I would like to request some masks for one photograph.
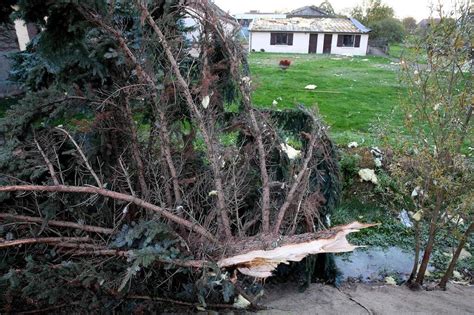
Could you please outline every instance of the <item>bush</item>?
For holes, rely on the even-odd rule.
[[[398,20],[394,18],[388,18],[369,24],[369,27],[372,28],[371,39],[376,40],[382,40],[387,41],[390,43],[398,43],[402,41],[405,35],[405,29],[402,23]]]

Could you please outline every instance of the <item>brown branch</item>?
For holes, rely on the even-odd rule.
[[[287,210],[293,201],[297,190],[299,187],[301,182],[304,177],[306,172],[308,171],[308,167],[309,163],[313,157],[313,152],[316,142],[318,138],[316,132],[313,132],[312,138],[310,141],[307,153],[301,169],[298,174],[289,192],[285,201],[281,207],[278,214],[277,219],[274,226],[273,234],[278,234]],[[315,126],[317,123],[315,120]]]
[[[57,177],[53,166],[43,150],[37,140],[34,137],[34,141],[40,153],[48,168],[50,175],[52,178],[55,186],[60,184]]]
[[[226,51],[231,64],[231,73],[237,83],[239,81],[239,89],[242,96],[242,100],[245,110],[249,117],[253,137],[255,138],[259,157],[259,162],[260,174],[262,181],[262,225],[264,233],[268,233],[270,228],[270,183],[266,162],[266,152],[261,129],[255,115],[255,111],[252,107],[250,97],[251,93],[250,86],[250,78],[246,76],[246,80],[241,80],[243,79],[240,74],[239,59],[236,52],[233,51],[230,47],[221,23],[214,10],[207,3],[203,3],[200,1],[192,1],[189,5],[198,7],[202,5],[201,11],[205,12],[206,16],[211,15],[213,21],[209,21],[205,17],[197,16],[201,21],[201,23],[212,27],[215,33],[219,36]]]
[[[65,227],[79,229],[84,231],[97,233],[111,235],[109,234],[113,234],[114,230],[112,229],[94,226],[88,225],[84,225],[72,222],[52,220],[50,220],[46,223],[51,226]],[[39,223],[43,223],[44,219],[43,218],[27,216],[19,215],[15,215],[7,213],[0,213],[0,218],[13,220],[18,221],[30,222]]]
[[[42,238],[31,238],[14,240],[10,241],[6,241],[0,242],[0,248],[4,248],[9,247],[22,245],[27,244],[32,244],[43,243],[48,244],[52,243],[71,242],[85,242],[90,240],[89,237],[44,237]]]
[[[74,139],[65,129],[58,127],[54,128],[61,131],[71,140],[72,144],[73,143],[84,162],[87,168],[91,174],[94,178],[99,188],[100,188],[104,187],[99,178],[89,163],[85,155],[80,147]]]
[[[142,196],[146,199],[148,195],[148,189],[145,178],[144,164],[140,154],[140,150],[138,141],[138,137],[136,127],[133,119],[132,112],[129,105],[129,99],[127,95],[124,104],[125,112],[131,135],[131,139],[132,155],[134,159],[137,168],[138,176],[138,180]]]
[[[84,250],[69,251],[70,255],[81,256],[114,256],[127,258],[133,255],[133,250],[127,250],[109,249],[101,247],[96,245],[90,244],[59,243],[54,246],[82,249]],[[154,259],[158,263],[167,264],[171,264],[176,266],[188,268],[203,268],[212,264],[212,262],[204,260],[187,260],[175,259],[171,260],[159,259]]]
[[[138,77],[144,84],[151,86],[152,96],[153,103],[154,103],[155,117],[158,117],[160,128],[158,128],[159,135],[165,159],[170,172],[173,185],[173,189],[175,196],[175,200],[178,205],[181,205],[182,199],[177,174],[176,168],[173,161],[170,146],[168,124],[164,110],[157,105],[160,104],[160,100],[157,94],[158,88],[152,76],[145,72],[143,68],[127,44],[121,32],[105,23],[101,16],[98,15],[79,7],[79,11],[87,18],[101,27],[113,35],[119,43],[119,45],[135,69]]]
[[[218,240],[209,232],[202,227],[187,220],[173,214],[165,209],[133,196],[105,189],[91,186],[83,187],[85,186],[68,186],[64,185],[54,186],[28,185],[13,185],[11,186],[4,186],[0,187],[0,192],[28,191],[49,192],[79,193],[96,194],[106,197],[112,198],[112,199],[125,201],[146,209],[159,213],[164,217],[197,233],[205,237],[216,244]]]
[[[161,302],[169,303],[179,305],[190,307],[201,307],[203,306],[199,303],[193,303],[176,300],[172,299],[157,297],[146,296],[134,295],[130,295],[125,298],[130,299],[145,300]],[[206,307],[212,309],[212,308],[217,309],[237,309],[231,304],[207,304],[206,302]]]
[[[217,192],[217,204],[225,235],[227,239],[231,239],[232,235],[224,193],[218,155],[216,151],[215,144],[212,140],[201,113],[193,99],[191,92],[188,85],[182,75],[176,60],[166,38],[156,23],[146,7],[139,1],[136,2],[140,9],[142,14],[146,19],[148,23],[158,37],[176,78],[179,87],[180,87],[190,111],[195,118],[201,131],[205,143],[207,148],[207,153],[211,163],[214,175],[215,188]]]

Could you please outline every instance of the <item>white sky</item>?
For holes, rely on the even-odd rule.
[[[323,0],[242,0],[213,0],[217,5],[224,10],[234,14],[247,12],[250,10],[258,10],[262,12],[268,12],[281,11],[286,12],[307,5],[319,5]],[[437,4],[439,2],[441,3],[447,8],[451,7],[453,0],[383,0],[382,2],[394,8],[396,17],[401,18],[411,16],[418,20],[418,21],[422,19],[430,16],[430,5],[433,3]],[[363,2],[363,0],[329,0],[336,12],[348,13],[351,8]]]

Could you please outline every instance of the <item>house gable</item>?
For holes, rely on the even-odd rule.
[[[330,17],[330,15],[325,11],[315,6],[306,6],[294,10],[288,13],[286,17],[296,17],[311,18],[326,17]]]

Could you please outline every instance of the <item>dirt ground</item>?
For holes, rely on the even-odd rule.
[[[406,287],[381,284],[345,284],[338,291],[336,287],[319,284],[314,284],[301,294],[296,287],[289,285],[267,286],[265,297],[259,302],[270,309],[258,313],[260,314],[349,314],[353,315],[360,314],[468,314],[474,314],[474,286],[449,285],[447,291],[411,291]]]

